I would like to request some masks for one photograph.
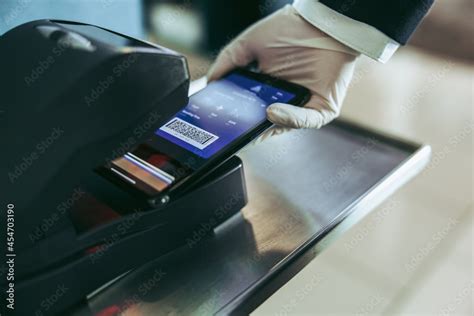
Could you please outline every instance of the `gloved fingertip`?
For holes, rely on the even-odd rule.
[[[230,55],[226,50],[226,48],[223,49],[215,61],[211,66],[207,74],[208,82],[219,79],[220,78],[235,67],[231,59]]]
[[[287,107],[292,105],[278,103],[277,103],[270,105],[267,109],[267,118],[273,123],[279,125],[290,127],[295,127],[292,121],[293,121],[292,118],[291,111],[288,111]]]
[[[217,60],[211,67],[208,72],[206,76],[209,82],[219,79],[224,73],[223,69],[222,71],[222,66],[219,64],[217,64]]]
[[[274,103],[270,105],[266,108],[267,115],[271,116],[272,115],[279,115],[282,110],[282,104],[280,103]]]

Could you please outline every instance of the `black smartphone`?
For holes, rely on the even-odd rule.
[[[266,119],[266,110],[269,105],[278,102],[301,106],[307,102],[310,96],[309,90],[301,86],[263,74],[243,69],[235,69],[219,80],[211,82],[204,89],[190,96],[188,104],[168,121],[154,132],[153,136],[138,146],[133,150],[103,166],[100,173],[123,188],[144,197],[153,205],[168,203],[176,192],[180,192],[209,170],[221,164],[271,126],[271,122]]]

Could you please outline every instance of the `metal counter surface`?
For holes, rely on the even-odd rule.
[[[206,227],[193,233],[188,244],[165,256],[129,273],[89,298],[87,307],[96,315],[115,315],[113,311],[128,315],[183,315],[240,314],[250,312],[274,292],[342,234],[423,168],[429,160],[430,148],[384,136],[349,123],[339,120],[319,130],[294,130],[247,147],[238,155],[243,159],[248,193],[249,203],[242,211],[216,230],[213,236],[205,238]]]

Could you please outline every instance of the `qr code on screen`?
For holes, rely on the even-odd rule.
[[[203,149],[218,139],[218,136],[208,132],[198,127],[183,120],[178,118],[174,118],[166,124],[159,129],[164,131],[198,148],[199,149]]]

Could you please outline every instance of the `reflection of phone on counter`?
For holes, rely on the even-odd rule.
[[[196,178],[225,161],[272,125],[266,118],[266,108],[271,104],[279,102],[302,106],[310,97],[309,91],[304,87],[268,76],[237,68],[219,80],[209,83],[207,87],[191,96],[187,105],[166,123],[154,132],[154,136],[136,148],[99,169],[99,172],[117,184],[143,196],[154,204],[166,203],[174,192],[184,188],[191,178]]]

